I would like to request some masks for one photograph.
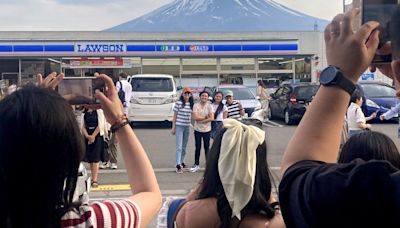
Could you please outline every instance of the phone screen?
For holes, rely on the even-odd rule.
[[[92,104],[96,104],[100,102],[95,98],[95,90],[99,90],[104,93],[105,84],[102,80],[90,77],[82,78],[65,78],[59,83],[58,88],[58,93],[63,96],[68,96],[70,105]]]
[[[380,33],[380,37],[379,49],[382,45],[391,40],[390,27],[390,23],[392,16],[396,10],[398,4],[398,0],[363,0],[362,7],[362,24],[363,24],[369,21],[378,21],[380,24],[379,29]],[[373,62],[376,63],[387,63],[392,61],[392,55],[375,55]]]

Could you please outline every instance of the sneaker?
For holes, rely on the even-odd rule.
[[[181,174],[183,174],[183,171],[180,165],[176,165],[176,173]]]
[[[99,166],[100,169],[104,169],[109,168],[109,163],[107,162],[101,162]]]
[[[113,169],[117,169],[117,164],[115,163],[111,163],[111,164],[110,168]]]
[[[189,171],[189,169],[185,163],[183,163],[182,162],[181,167],[183,170],[184,171]]]
[[[196,172],[200,169],[199,165],[193,165],[191,169],[190,167],[190,172]]]

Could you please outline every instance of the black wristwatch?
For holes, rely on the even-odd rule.
[[[320,78],[320,84],[326,86],[338,86],[344,90],[351,95],[353,95],[352,94],[356,88],[353,82],[346,78],[343,74],[339,67],[332,66],[328,66],[328,67],[324,69],[321,73]]]

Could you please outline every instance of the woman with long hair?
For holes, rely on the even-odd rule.
[[[228,114],[228,110],[226,106],[222,103],[223,97],[223,93],[220,91],[218,91],[214,94],[212,106],[214,111],[214,119],[211,123],[211,137],[213,140],[216,136],[218,131],[222,129],[223,125],[223,120],[227,118]]]
[[[181,174],[183,173],[183,169],[187,168],[184,162],[189,135],[191,120],[191,114],[193,109],[194,103],[192,95],[192,90],[189,88],[184,88],[180,97],[179,101],[176,102],[173,110],[174,114],[172,124],[172,128],[171,133],[176,136],[176,173]]]
[[[236,227],[255,227],[259,226],[264,227],[267,222],[272,227],[285,227],[279,211],[279,206],[272,194],[272,185],[273,181],[267,163],[267,150],[265,138],[265,132],[258,127],[252,125],[247,125],[234,119],[224,119],[224,129],[218,133],[208,154],[205,172],[202,180],[197,187],[186,198],[179,210],[175,213],[175,221],[178,227],[223,227],[221,228]]]
[[[62,79],[64,74],[58,76],[53,73],[44,79],[39,75],[39,86],[25,86],[0,101],[0,227],[122,227],[130,225],[134,227],[145,227],[151,222],[161,205],[161,195],[152,166],[141,144],[129,125],[111,78],[105,75],[101,75],[97,77],[105,82],[108,89],[105,93],[97,92],[95,97],[100,100],[106,120],[113,125],[110,130],[114,131],[120,143],[121,152],[125,162],[131,188],[135,190],[130,197],[124,200],[112,200],[104,202],[89,202],[83,198],[75,198],[79,188],[77,184],[79,167],[85,153],[85,144],[70,104],[61,96],[53,90]]]

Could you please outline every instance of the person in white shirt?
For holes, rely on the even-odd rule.
[[[132,88],[131,84],[127,81],[127,75],[125,72],[121,72],[119,75],[119,81],[116,82],[116,86],[117,92],[119,92],[122,85],[122,90],[124,91],[125,95],[125,100],[123,103],[124,108],[124,112],[127,116],[128,114],[129,108],[132,92]]]
[[[194,127],[195,145],[195,162],[190,171],[192,172],[196,172],[199,170],[200,160],[201,140],[203,139],[205,153],[206,157],[209,150],[211,130],[211,123],[214,119],[214,112],[212,107],[208,99],[209,95],[206,91],[202,91],[199,95],[200,95],[200,102],[195,104],[193,107],[192,116],[195,121]]]
[[[349,134],[349,137],[364,130],[369,130],[371,129],[371,125],[366,123],[368,121],[376,117],[376,112],[372,113],[369,117],[365,117],[365,116],[361,108],[362,103],[363,101],[361,93],[357,90],[355,90],[352,95],[351,98],[351,103],[347,111],[347,118]]]

